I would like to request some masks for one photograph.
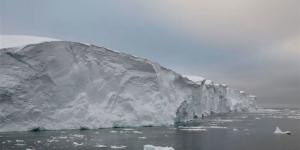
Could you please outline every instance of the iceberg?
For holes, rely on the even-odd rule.
[[[216,84],[212,81],[204,79],[195,82],[173,71],[147,59],[136,57],[128,54],[117,52],[101,47],[66,41],[53,41],[12,48],[4,48],[0,50],[0,131],[23,131],[38,128],[48,130],[71,129],[79,129],[83,127],[90,129],[117,127],[152,126],[169,125],[191,121],[215,113],[225,113],[239,111],[252,111],[256,109],[256,97],[229,87],[223,84]]]
[[[283,131],[277,126],[274,132],[274,134],[286,134],[291,135],[291,131]]]

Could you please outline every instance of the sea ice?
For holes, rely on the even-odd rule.
[[[165,147],[150,145],[144,145],[144,150],[176,150],[172,147]]]
[[[120,146],[110,146],[111,149],[123,149],[127,147],[128,146],[124,146],[122,145]]]

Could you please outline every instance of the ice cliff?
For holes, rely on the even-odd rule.
[[[21,48],[5,48],[0,50],[0,131],[16,131],[29,130],[38,127],[48,129],[77,129],[82,127],[87,128],[96,128],[126,126],[171,125],[177,122],[184,122],[193,120],[212,113],[225,113],[235,111],[250,111],[256,109],[256,98],[240,91],[232,89],[223,84],[215,84],[208,80],[194,82],[183,76],[146,59],[135,57],[127,54],[115,52],[105,48],[71,42],[55,41],[28,45]]]

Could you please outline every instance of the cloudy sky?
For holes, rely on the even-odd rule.
[[[260,105],[273,105],[300,106],[300,0],[174,0],[153,0],[149,1],[133,0],[83,0],[79,1],[69,0],[28,0],[24,1],[16,0],[0,0],[0,35],[30,35],[90,43],[97,45],[151,59],[182,74],[203,76],[216,82],[228,84],[235,88],[241,89],[258,96]]]

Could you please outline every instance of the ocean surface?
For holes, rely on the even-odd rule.
[[[283,108],[264,109],[260,109],[255,113],[235,113],[218,116],[213,116],[191,123],[187,126],[181,127],[153,127],[131,128],[97,129],[99,130],[70,130],[52,131],[30,132],[10,132],[0,133],[0,150],[6,150],[15,149],[20,150],[25,149],[29,150],[34,149],[39,150],[58,149],[62,150],[71,149],[98,149],[108,150],[112,149],[129,150],[143,150],[143,146],[147,144],[158,146],[167,146],[172,147],[176,150],[300,150],[300,109]],[[273,134],[277,125],[281,130],[285,131],[287,130],[292,132],[292,135],[282,134]]]

